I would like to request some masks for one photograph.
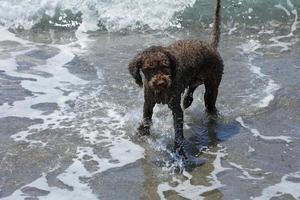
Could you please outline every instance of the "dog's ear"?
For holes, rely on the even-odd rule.
[[[134,78],[136,83],[141,87],[143,86],[142,78],[140,73],[140,69],[141,69],[143,63],[142,62],[142,56],[143,55],[139,54],[133,58],[130,62],[128,66],[129,72],[133,77]]]

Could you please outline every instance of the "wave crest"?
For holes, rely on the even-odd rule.
[[[92,31],[100,29],[114,32],[126,29],[129,30],[143,30],[147,29],[154,30],[163,30],[174,27],[179,28],[208,27],[212,21],[215,2],[206,0],[31,0],[30,2],[21,0],[2,0],[0,6],[0,25],[7,27],[16,28],[29,29],[33,27],[52,28],[61,28],[76,29],[80,26],[81,29],[85,31],[91,30]],[[254,2],[251,0],[230,0],[222,2],[222,21],[224,26],[231,26],[232,24],[249,25],[262,25],[274,21],[285,24],[292,17],[289,10],[294,9],[300,10],[300,1],[296,0],[267,0],[259,2]]]

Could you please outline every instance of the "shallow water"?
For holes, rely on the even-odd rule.
[[[286,23],[271,22],[263,28],[257,24],[241,27],[236,23],[230,23],[224,26],[220,47],[220,52],[225,63],[225,69],[217,104],[221,116],[215,120],[208,119],[204,113],[203,98],[203,86],[196,90],[193,106],[186,110],[184,131],[188,153],[206,161],[203,165],[183,168],[180,160],[173,159],[172,148],[174,138],[171,113],[166,106],[156,105],[151,136],[143,138],[135,137],[135,131],[142,116],[143,92],[134,83],[127,70],[128,61],[139,51],[153,44],[167,45],[179,39],[192,38],[209,39],[210,31],[206,29],[198,30],[185,28],[180,30],[120,31],[114,32],[100,31],[82,32],[82,27],[76,31],[51,29],[43,31],[39,29],[13,30],[8,31],[7,26],[0,29],[0,178],[0,199],[7,199],[191,199],[300,199],[300,160],[299,134],[300,126],[300,57],[300,39],[297,5],[289,1],[277,2],[277,8],[290,18]],[[153,21],[144,21],[151,27],[158,25]],[[198,0],[192,9],[204,3]],[[183,22],[186,16],[183,12],[182,16]]]

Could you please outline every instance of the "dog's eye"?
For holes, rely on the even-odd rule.
[[[153,62],[147,62],[145,66],[146,68],[150,68],[150,69],[155,67],[155,63]]]
[[[161,66],[166,67],[168,66],[168,62],[164,60],[164,61],[161,62]]]

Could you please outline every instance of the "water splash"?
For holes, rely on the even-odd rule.
[[[175,191],[181,196],[188,199],[194,200],[205,199],[202,195],[203,194],[210,191],[220,188],[224,186],[219,179],[218,176],[223,172],[230,169],[231,168],[227,168],[223,167],[221,163],[223,158],[226,157],[227,154],[224,148],[223,148],[219,145],[220,149],[216,152],[205,152],[209,155],[211,155],[215,156],[215,158],[212,164],[214,168],[214,169],[207,178],[209,185],[192,185],[191,181],[193,177],[191,174],[186,171],[183,171],[183,176],[185,177],[183,181],[178,179],[174,177],[173,176],[172,181],[177,183],[176,186],[172,186],[167,182],[159,184],[157,190],[158,195],[159,193],[160,199],[167,199],[164,193],[168,191]]]

